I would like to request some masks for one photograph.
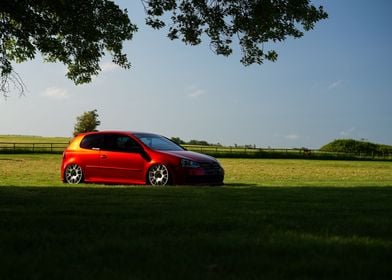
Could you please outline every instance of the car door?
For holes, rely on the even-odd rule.
[[[100,152],[100,166],[102,175],[107,182],[120,183],[145,183],[144,173],[144,169],[146,162],[141,153],[141,147],[137,142],[127,135],[110,133],[105,135],[103,147]]]
[[[100,162],[100,151],[102,147],[104,138],[102,134],[92,134],[84,137],[80,144],[79,161],[84,171],[84,177],[86,181],[97,181],[101,180],[102,175],[101,171]]]

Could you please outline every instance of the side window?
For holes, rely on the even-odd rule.
[[[93,135],[88,135],[83,138],[80,144],[80,147],[86,149],[102,149],[103,139],[102,135],[98,134],[91,134]]]
[[[105,137],[104,145],[104,149],[109,151],[126,152],[135,152],[140,151],[140,145],[134,140],[128,136],[123,135],[111,134],[106,134]]]

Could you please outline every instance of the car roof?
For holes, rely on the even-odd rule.
[[[135,131],[131,131],[113,130],[101,130],[103,131],[99,131],[87,132],[78,134],[78,135],[82,135],[99,134],[108,134],[112,133],[121,134],[129,134],[133,135],[135,134],[160,135],[158,134],[149,132]]]

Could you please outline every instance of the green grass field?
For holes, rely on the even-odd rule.
[[[392,162],[356,162],[342,161],[221,159],[226,171],[226,185],[222,187],[202,187],[178,186],[164,187],[83,185],[70,187],[61,183],[59,177],[61,155],[0,155],[0,279],[257,279],[392,279]]]
[[[372,187],[392,186],[392,162],[368,161],[337,161],[315,160],[295,160],[263,159],[219,159],[226,170],[225,182],[227,187],[250,186],[303,187],[301,186],[320,187]],[[44,154],[0,154],[0,186],[65,186],[60,180],[60,173],[61,155],[57,154],[52,155]]]
[[[72,138],[73,137],[66,138],[68,137],[48,137],[34,136],[14,135],[0,135],[0,142],[6,142],[19,143],[23,142],[32,143],[68,143]]]

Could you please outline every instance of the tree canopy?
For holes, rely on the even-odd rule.
[[[102,123],[98,120],[99,116],[96,109],[95,110],[89,111],[84,112],[83,114],[77,117],[77,120],[74,129],[73,135],[75,136],[81,133],[96,131],[96,128]]]
[[[321,151],[332,152],[340,152],[347,153],[362,154],[360,153],[379,155],[389,154],[392,153],[392,146],[389,145],[377,144],[366,141],[362,141],[351,139],[337,139],[320,148]]]
[[[23,82],[14,71],[12,64],[33,59],[38,51],[47,61],[64,63],[68,67],[67,77],[77,84],[90,82],[92,77],[101,71],[99,64],[101,58],[107,53],[111,54],[113,62],[124,68],[130,67],[127,55],[123,53],[123,41],[131,40],[138,27],[130,21],[126,10],[121,9],[111,0],[14,0],[12,1],[2,1],[0,6],[0,90],[5,95],[10,91],[10,83],[23,89]],[[315,23],[328,17],[322,6],[316,7],[311,4],[311,0],[140,0],[146,14],[146,24],[155,29],[168,28],[168,37],[173,40],[180,39],[187,44],[196,45],[209,38],[211,48],[216,54],[227,56],[233,52],[232,45],[239,43],[242,53],[241,61],[244,65],[261,64],[265,60],[276,61],[277,51],[264,49],[264,43],[282,41],[289,37],[299,38],[303,36],[304,32],[314,28]]]
[[[310,4],[311,0],[184,0],[180,1],[172,0],[142,0],[147,16],[146,23],[154,28],[159,29],[167,25],[164,20],[165,12],[170,14],[168,38],[173,39],[180,39],[187,44],[194,45],[201,43],[204,34],[210,38],[211,49],[217,54],[227,56],[232,53],[232,42],[238,42],[241,48],[242,54],[241,62],[245,65],[257,63],[262,64],[264,59],[274,61],[278,58],[275,50],[265,50],[263,44],[270,41],[275,42],[284,40],[289,36],[296,38],[302,37],[305,31],[312,29],[317,21],[327,18],[327,14],[321,6],[317,8]]]
[[[99,61],[106,51],[113,56],[113,62],[124,68],[130,67],[127,57],[122,51],[123,47],[123,41],[131,39],[137,28],[129,19],[126,10],[121,10],[114,2],[105,0],[60,0],[56,1],[42,0],[14,0],[12,1],[2,1],[0,5],[0,57],[1,91],[5,94],[9,91],[10,81],[21,81],[13,70],[12,62],[23,62],[34,58],[39,51],[47,61],[64,63],[68,67],[67,77],[77,84],[90,82],[93,75],[97,75],[100,70]]]

